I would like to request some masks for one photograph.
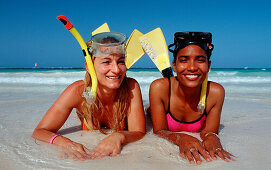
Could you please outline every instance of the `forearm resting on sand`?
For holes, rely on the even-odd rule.
[[[160,130],[155,132],[154,133],[160,137],[161,137],[168,140],[169,141],[179,146],[179,143],[182,136],[186,134],[178,133],[171,132],[167,130]]]
[[[38,140],[48,143],[50,143],[50,142],[55,135],[57,135],[56,133],[49,131],[45,129],[35,129],[32,135],[32,137]],[[55,137],[52,142],[51,144],[53,144],[57,146],[63,146],[67,144],[67,143],[71,143],[73,142],[69,139],[60,135],[56,137]]]
[[[65,137],[60,135],[58,136],[53,132],[49,131],[45,129],[35,129],[35,130],[32,135],[32,137],[38,140],[53,144],[59,147],[60,158],[63,159],[68,158],[72,159],[76,161],[79,160],[83,161],[90,158],[89,154],[90,152],[86,147],[79,143],[74,142],[69,139]]]
[[[122,140],[121,139],[121,144],[124,145],[128,144],[129,143],[134,142],[138,140],[139,140],[144,137],[145,133],[138,131],[121,131],[117,132],[114,132],[115,134],[119,134]]]

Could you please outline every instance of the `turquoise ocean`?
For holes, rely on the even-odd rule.
[[[180,157],[178,153],[178,147],[170,143],[165,140],[153,135],[151,123],[147,118],[147,134],[142,140],[125,146],[119,156],[115,158],[106,158],[101,160],[87,161],[83,163],[70,160],[59,160],[57,148],[46,143],[35,141],[31,136],[33,130],[46,112],[65,88],[74,81],[84,79],[85,71],[80,68],[42,68],[20,69],[10,69],[0,68],[0,169],[156,169],[250,169],[271,169],[269,161],[271,156],[271,137],[270,133],[271,125],[271,69],[249,69],[225,69],[213,68],[209,74],[209,80],[219,83],[225,88],[226,95],[222,113],[220,131],[219,135],[224,148],[236,156],[237,161],[229,163],[219,160],[209,163],[203,162],[201,166],[191,165]],[[73,111],[61,130],[61,134],[75,141],[83,144],[90,149],[94,149],[98,143],[105,135],[95,132],[83,132],[78,129],[80,123],[76,115]],[[139,82],[142,93],[143,101],[145,108],[148,104],[148,95],[149,87],[152,81],[163,77],[157,69],[137,69],[133,68],[127,71],[127,76],[134,78]]]
[[[84,79],[85,70],[80,68],[41,68],[19,69],[5,69],[1,68],[0,71],[0,79],[1,93],[7,94],[11,92],[19,91],[22,89],[27,90],[24,87],[31,92],[38,92],[42,91],[44,93],[48,92],[59,93],[65,89],[68,85],[77,80]],[[213,68],[209,74],[209,80],[219,83],[224,86],[226,93],[226,98],[228,93],[230,94],[236,97],[237,94],[246,96],[250,94],[252,95],[255,101],[257,97],[262,98],[267,98],[267,99],[271,97],[271,69],[263,68],[265,69],[244,69],[240,68],[236,69],[225,69]],[[144,103],[145,105],[148,100],[148,94],[149,86],[153,80],[163,77],[157,69],[153,68],[154,69],[129,69],[126,75],[135,79],[139,82],[142,92]]]

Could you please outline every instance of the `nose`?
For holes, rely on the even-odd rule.
[[[120,73],[120,69],[118,64],[115,60],[112,64],[112,68],[111,71],[116,74]]]
[[[188,68],[187,69],[192,72],[193,72],[197,71],[198,67],[196,62],[194,61],[189,61],[188,64]]]

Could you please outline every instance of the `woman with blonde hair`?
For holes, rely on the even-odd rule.
[[[126,77],[126,73],[127,69],[125,65],[125,44],[126,36],[120,33],[107,32],[94,35],[91,42],[95,42],[91,46],[92,59],[98,81],[97,96],[94,102],[88,104],[88,91],[91,86],[91,78],[87,68],[85,80],[80,80],[75,82],[68,86],[47,112],[35,129],[32,135],[33,138],[58,146],[64,149],[69,158],[76,160],[82,160],[100,158],[107,156],[115,156],[121,152],[122,146],[128,143],[136,141],[142,138],[145,134],[145,117],[144,113],[141,93],[139,85],[136,80]],[[94,150],[90,151],[83,145],[72,141],[65,137],[57,134],[57,132],[64,124],[73,109],[76,109],[76,112],[81,121],[82,130],[98,130],[105,134],[105,129],[112,129],[115,131],[102,140]]]

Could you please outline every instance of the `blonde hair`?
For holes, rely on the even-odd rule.
[[[114,101],[113,108],[113,115],[112,120],[113,128],[111,129],[117,130],[127,122],[124,121],[126,121],[128,110],[130,107],[130,94],[126,76],[125,76],[118,91]],[[103,114],[105,114],[105,110],[101,101],[100,101],[98,96],[97,96],[95,101],[89,105],[85,98],[81,104],[81,108],[84,115],[87,120],[91,122],[94,129],[99,129],[102,133],[106,133],[102,130],[100,121]],[[86,72],[85,79],[85,89],[89,86],[91,86],[91,78],[88,72]]]
[[[130,106],[130,91],[127,82],[127,77],[125,76],[117,92],[117,94],[114,100],[113,105],[113,117],[108,120],[112,120],[112,121],[108,122],[114,126],[110,126],[115,130],[119,130],[122,126],[126,124],[127,113],[128,113]],[[87,103],[86,99],[84,98],[83,102],[81,103],[81,107],[82,113],[87,120],[91,122],[94,129],[98,129],[101,132],[105,134],[105,133],[101,127],[101,123],[100,122],[102,115],[106,112],[104,107],[98,96],[97,96],[95,101],[91,104]],[[86,71],[84,83],[85,81],[84,87],[85,91],[87,87],[91,87],[91,78],[90,74]]]

